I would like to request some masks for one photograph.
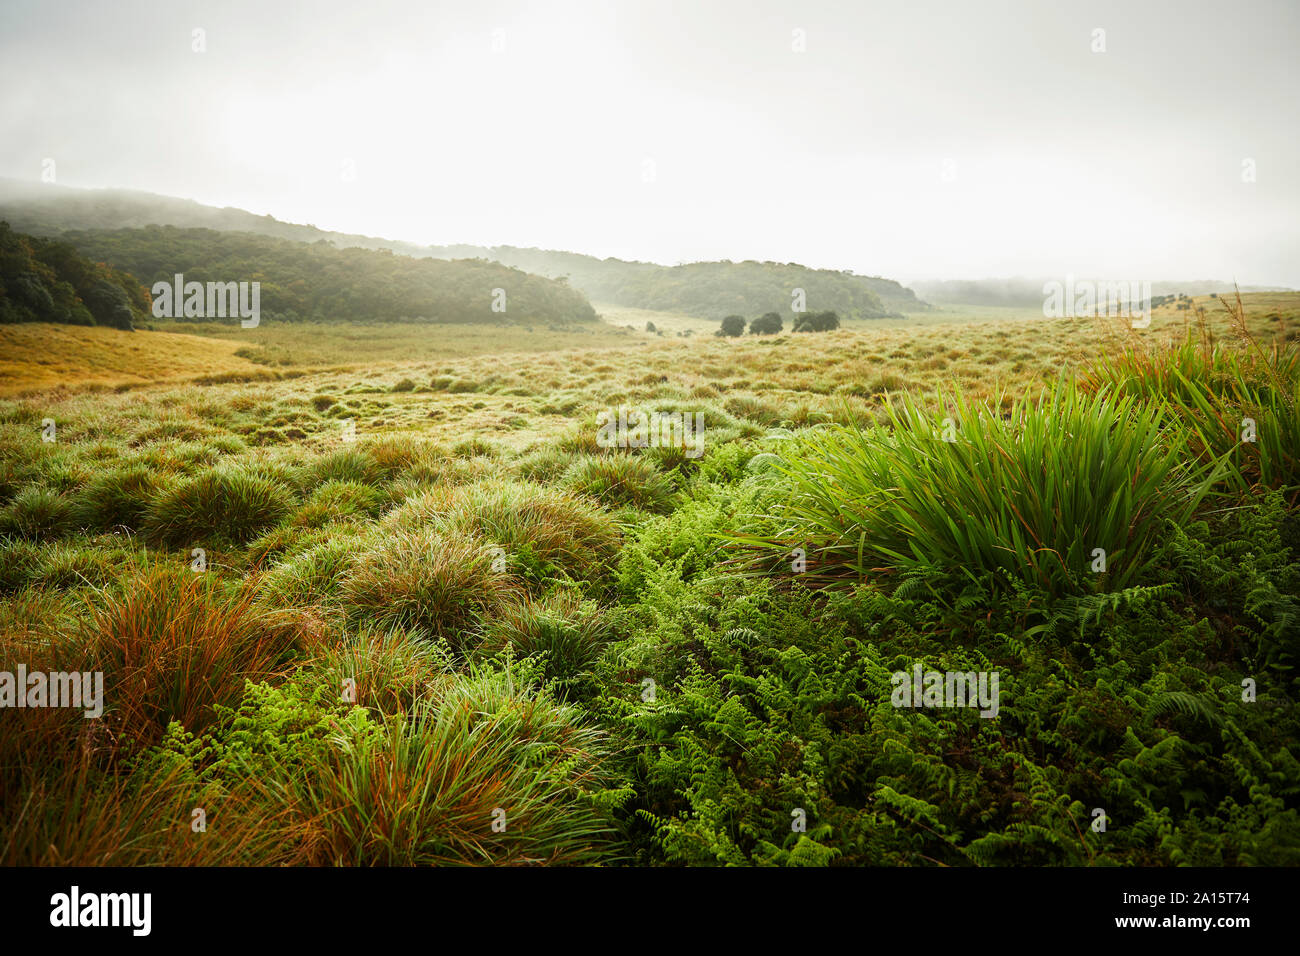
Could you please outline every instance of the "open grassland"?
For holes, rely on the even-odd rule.
[[[51,326],[4,330],[12,396],[0,404],[0,670],[103,672],[104,717],[44,707],[0,711],[0,860],[6,863],[1032,865],[1300,864],[1297,667],[1300,663],[1300,295],[1262,294],[1158,309],[1150,326],[958,310],[911,321],[860,321],[834,332],[720,339],[671,316],[612,314],[591,330],[331,325],[128,333],[60,327],[65,354],[49,349]],[[1001,675],[998,714],[898,706],[892,675],[913,669]],[[601,447],[596,415],[619,404],[703,416],[704,454],[679,441],[634,450]],[[651,319],[664,336],[618,329]],[[193,807],[206,809],[206,831],[191,828]]]
[[[386,323],[353,324],[342,322],[303,324],[267,323],[252,329],[209,323],[158,322],[153,327],[166,332],[188,334],[235,344],[239,355],[262,366],[281,369],[380,363],[395,363],[477,355],[504,355],[571,348],[618,348],[626,345],[626,330],[613,329],[596,322],[553,327],[510,323],[499,326],[480,324]]]

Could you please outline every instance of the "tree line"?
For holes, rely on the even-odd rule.
[[[163,226],[124,229],[70,231],[60,237],[85,254],[135,275],[148,289],[158,282],[171,284],[178,273],[188,282],[259,282],[262,321],[355,321],[364,322],[501,323],[520,321],[560,324],[597,321],[596,313],[584,295],[562,282],[534,275],[492,261],[417,259],[383,250],[341,249],[324,240],[308,243],[247,233]]]
[[[820,332],[829,331],[840,327],[840,319],[838,313],[832,310],[826,311],[797,313],[792,328],[792,332]],[[763,335],[779,334],[784,328],[784,320],[778,312],[767,312],[748,321],[748,334]],[[715,334],[722,337],[738,337],[745,334],[747,325],[745,318],[737,313],[723,317],[719,330]]]
[[[833,309],[846,318],[865,319],[900,317],[903,310],[920,311],[930,308],[909,290],[890,280],[857,275],[847,271],[816,269],[793,263],[712,261],[671,266],[534,249],[449,246],[429,248],[439,255],[460,255],[472,252],[539,274],[563,277],[595,301],[651,310],[675,312],[717,320],[732,314],[758,314],[780,301],[790,303],[795,289],[802,289],[807,299]]]

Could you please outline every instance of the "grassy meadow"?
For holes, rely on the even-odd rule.
[[[0,327],[0,669],[104,672],[103,718],[48,707],[7,711],[0,725],[0,863],[13,864],[1145,865],[1300,865],[1300,684],[1300,293],[1171,302],[1138,332],[1124,320],[1048,319],[1022,310],[950,307],[905,319],[853,320],[834,332],[719,339],[709,319],[596,304],[602,322],[570,327],[161,323],[139,332],[42,324]],[[703,415],[705,447],[602,448],[596,416],[619,405]],[[999,711],[897,706],[893,675],[914,669],[999,675]]]

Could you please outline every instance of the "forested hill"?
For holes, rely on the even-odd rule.
[[[581,254],[509,246],[487,247],[457,245],[427,247],[433,254],[443,258],[478,256],[499,261],[540,275],[563,277],[594,300],[647,309],[674,311],[718,319],[730,314],[746,315],[790,311],[792,289],[805,289],[807,311],[832,310],[847,318],[871,319],[930,309],[912,291],[892,280],[776,262],[700,262],[671,266],[609,258],[604,260]]]
[[[424,246],[408,242],[322,230],[313,225],[291,224],[236,208],[206,206],[193,201],[127,190],[89,190],[0,179],[0,215],[17,229],[39,235],[57,235],[69,230],[94,230],[144,226],[150,224],[244,232],[310,243],[325,241],[339,248],[386,249],[402,255],[444,259],[483,258],[552,278],[567,277],[570,285],[593,300],[634,307],[672,310],[719,319],[731,313],[751,315],[769,311],[790,312],[792,288],[805,289],[808,311],[835,310],[844,318],[875,318],[930,309],[913,291],[890,279],[770,262],[712,262],[670,266],[548,250],[498,246]]]
[[[449,261],[431,258],[417,259],[383,250],[340,249],[323,240],[311,244],[249,233],[149,225],[143,228],[68,231],[60,237],[91,258],[131,273],[149,288],[159,281],[171,283],[178,272],[188,282],[259,282],[261,317],[281,321],[424,321],[441,323],[514,322],[560,324],[598,320],[587,298],[564,282],[533,275],[502,264],[478,259]]]

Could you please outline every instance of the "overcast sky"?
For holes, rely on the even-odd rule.
[[[674,263],[702,259],[772,259],[902,278],[1073,275],[1118,278],[1221,279],[1300,286],[1300,4],[1293,0],[1067,2],[678,0],[606,3],[355,0],[189,2],[185,0],[3,0],[0,4],[0,175],[35,180],[52,157],[60,185],[138,188],[341,230],[428,243],[513,244]],[[204,30],[205,52],[194,52],[194,30]]]

